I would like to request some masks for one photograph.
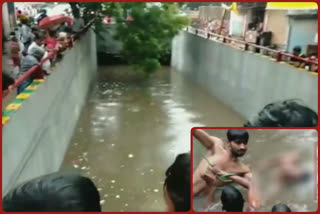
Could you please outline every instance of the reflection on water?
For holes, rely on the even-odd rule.
[[[164,68],[146,80],[138,75],[131,75],[130,67],[100,67],[99,72],[99,77],[90,94],[78,123],[65,158],[62,170],[71,170],[78,171],[92,179],[98,187],[100,192],[103,211],[165,211],[165,205],[163,201],[163,183],[165,170],[171,165],[177,154],[190,151],[190,129],[195,126],[240,126],[244,123],[240,117],[200,89],[183,78],[181,74],[172,71],[168,68]]]
[[[313,211],[317,210],[317,204],[315,186],[315,167],[317,167],[317,163],[315,151],[318,140],[317,132],[314,130],[248,130],[250,136],[248,146],[248,150],[244,157],[241,158],[241,161],[251,166],[252,169],[256,169],[257,165],[263,160],[270,159],[270,158],[293,151],[299,151],[303,169],[310,173],[309,179],[291,188],[287,186],[262,206],[260,211],[271,211],[271,207],[275,204],[282,203],[286,204],[294,211]],[[222,207],[220,201],[221,190],[218,190],[215,197],[217,203],[208,209],[206,209],[206,197],[198,197],[194,199],[193,204],[194,210],[201,211],[221,211]],[[197,140],[193,137],[193,171],[194,171],[202,157],[202,152],[204,149]],[[266,192],[270,191],[274,181],[273,177],[266,177],[257,175],[255,177],[259,177],[261,191]],[[218,130],[206,130],[209,134],[224,139],[226,142],[226,130],[222,129]],[[247,191],[239,186],[238,187],[247,201]],[[261,197],[265,196],[263,193]]]

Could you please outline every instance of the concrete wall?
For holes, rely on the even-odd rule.
[[[67,148],[80,113],[85,101],[89,86],[95,75],[97,70],[96,49],[96,41],[94,32],[89,30],[81,39],[77,41],[74,47],[66,52],[64,58],[53,69],[52,73],[28,99],[23,102],[20,108],[3,127],[2,131],[3,135],[2,141],[3,179],[2,193],[4,194],[19,183],[58,170],[63,160]]]
[[[203,87],[208,90],[211,94],[219,99],[234,110],[247,119],[261,110],[266,104],[277,101],[296,98],[302,100],[303,103],[316,111],[318,110],[318,76],[308,72],[300,70],[289,65],[276,62],[266,57],[252,53],[247,52],[229,47],[224,44],[205,39],[186,32],[181,32],[178,36],[174,38],[172,45],[172,66],[184,74],[191,79],[199,83],[199,87]],[[189,101],[192,102],[192,96]]]

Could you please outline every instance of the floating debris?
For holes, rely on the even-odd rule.
[[[159,190],[158,189],[154,189],[153,192],[159,192]]]
[[[118,198],[116,199],[120,198],[120,195],[116,195],[115,198]]]
[[[124,191],[123,187],[122,189],[121,187],[120,191]]]
[[[120,168],[126,167],[125,166],[125,165],[121,165]]]
[[[84,166],[80,168],[82,169],[80,170],[86,170],[88,168]]]
[[[115,183],[116,181],[115,180],[111,180],[111,183]]]
[[[111,121],[115,119],[115,118],[116,117],[112,116],[107,119],[110,121]]]
[[[73,166],[74,168],[78,168],[80,167],[76,164],[74,164]]]
[[[127,207],[128,205],[126,202],[125,206]]]
[[[104,197],[108,197],[108,194],[104,194]]]
[[[153,201],[156,203],[158,203],[158,200]]]
[[[83,158],[80,158],[79,161],[83,161]]]
[[[92,179],[95,179],[96,177],[97,176],[92,176]]]
[[[153,172],[155,170],[151,169],[150,168],[150,172]]]
[[[112,147],[116,146],[114,145],[116,144],[111,144]]]
[[[96,190],[101,191],[102,191],[102,188],[99,188]]]
[[[85,152],[84,151],[83,156],[87,156],[87,154],[89,153]]]
[[[99,142],[104,142],[104,139],[100,139]]]
[[[74,146],[77,146],[78,144],[79,143],[74,143]]]
[[[146,174],[142,172],[141,175],[142,175]]]
[[[129,158],[133,158],[135,156],[133,154],[129,154],[128,157]]]
[[[105,200],[100,200],[100,205],[104,204],[105,202]]]
[[[113,189],[115,187],[111,185],[110,188]]]

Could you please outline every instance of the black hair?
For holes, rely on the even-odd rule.
[[[258,115],[257,117],[252,120],[245,123],[244,126],[251,127],[313,127],[317,125],[318,121],[318,116],[316,112],[305,106],[300,105],[296,100],[285,100],[287,101],[273,103],[266,105]]]
[[[300,46],[296,46],[293,48],[293,52],[298,52],[300,55],[301,51],[301,47]]]
[[[244,200],[242,195],[235,187],[231,186],[225,186],[221,195],[222,209],[228,212],[242,212],[243,210],[244,204]]]
[[[283,204],[278,204],[273,206],[271,211],[274,212],[292,212],[291,210],[287,205]]]
[[[63,175],[56,173],[37,178],[23,184],[14,189],[3,198],[3,211],[13,211],[20,212],[18,211],[31,212],[44,212],[48,211],[53,212],[60,212],[62,211],[69,212],[73,211],[78,212],[84,212],[86,211],[97,212],[101,211],[99,194],[93,182],[88,178],[78,175]]]
[[[190,185],[191,185],[190,180],[190,154],[188,153],[178,154],[173,164],[168,168],[165,174],[166,176],[164,186],[170,198],[173,202],[174,206],[176,212],[186,212],[190,210],[190,198],[191,194]]]
[[[249,138],[249,134],[248,134],[247,130],[243,129],[230,129],[227,131],[227,135],[228,141],[239,141],[248,142]]]
[[[52,30],[48,30],[50,31],[48,33],[50,37],[55,37],[56,35],[56,31]]]

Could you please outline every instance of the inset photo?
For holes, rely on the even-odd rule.
[[[318,154],[317,150],[318,138],[318,134],[316,130],[304,129],[246,129],[242,128],[232,129],[210,128],[192,128],[193,181],[193,210],[197,212],[309,212],[316,211],[318,206],[317,195],[317,167]]]

